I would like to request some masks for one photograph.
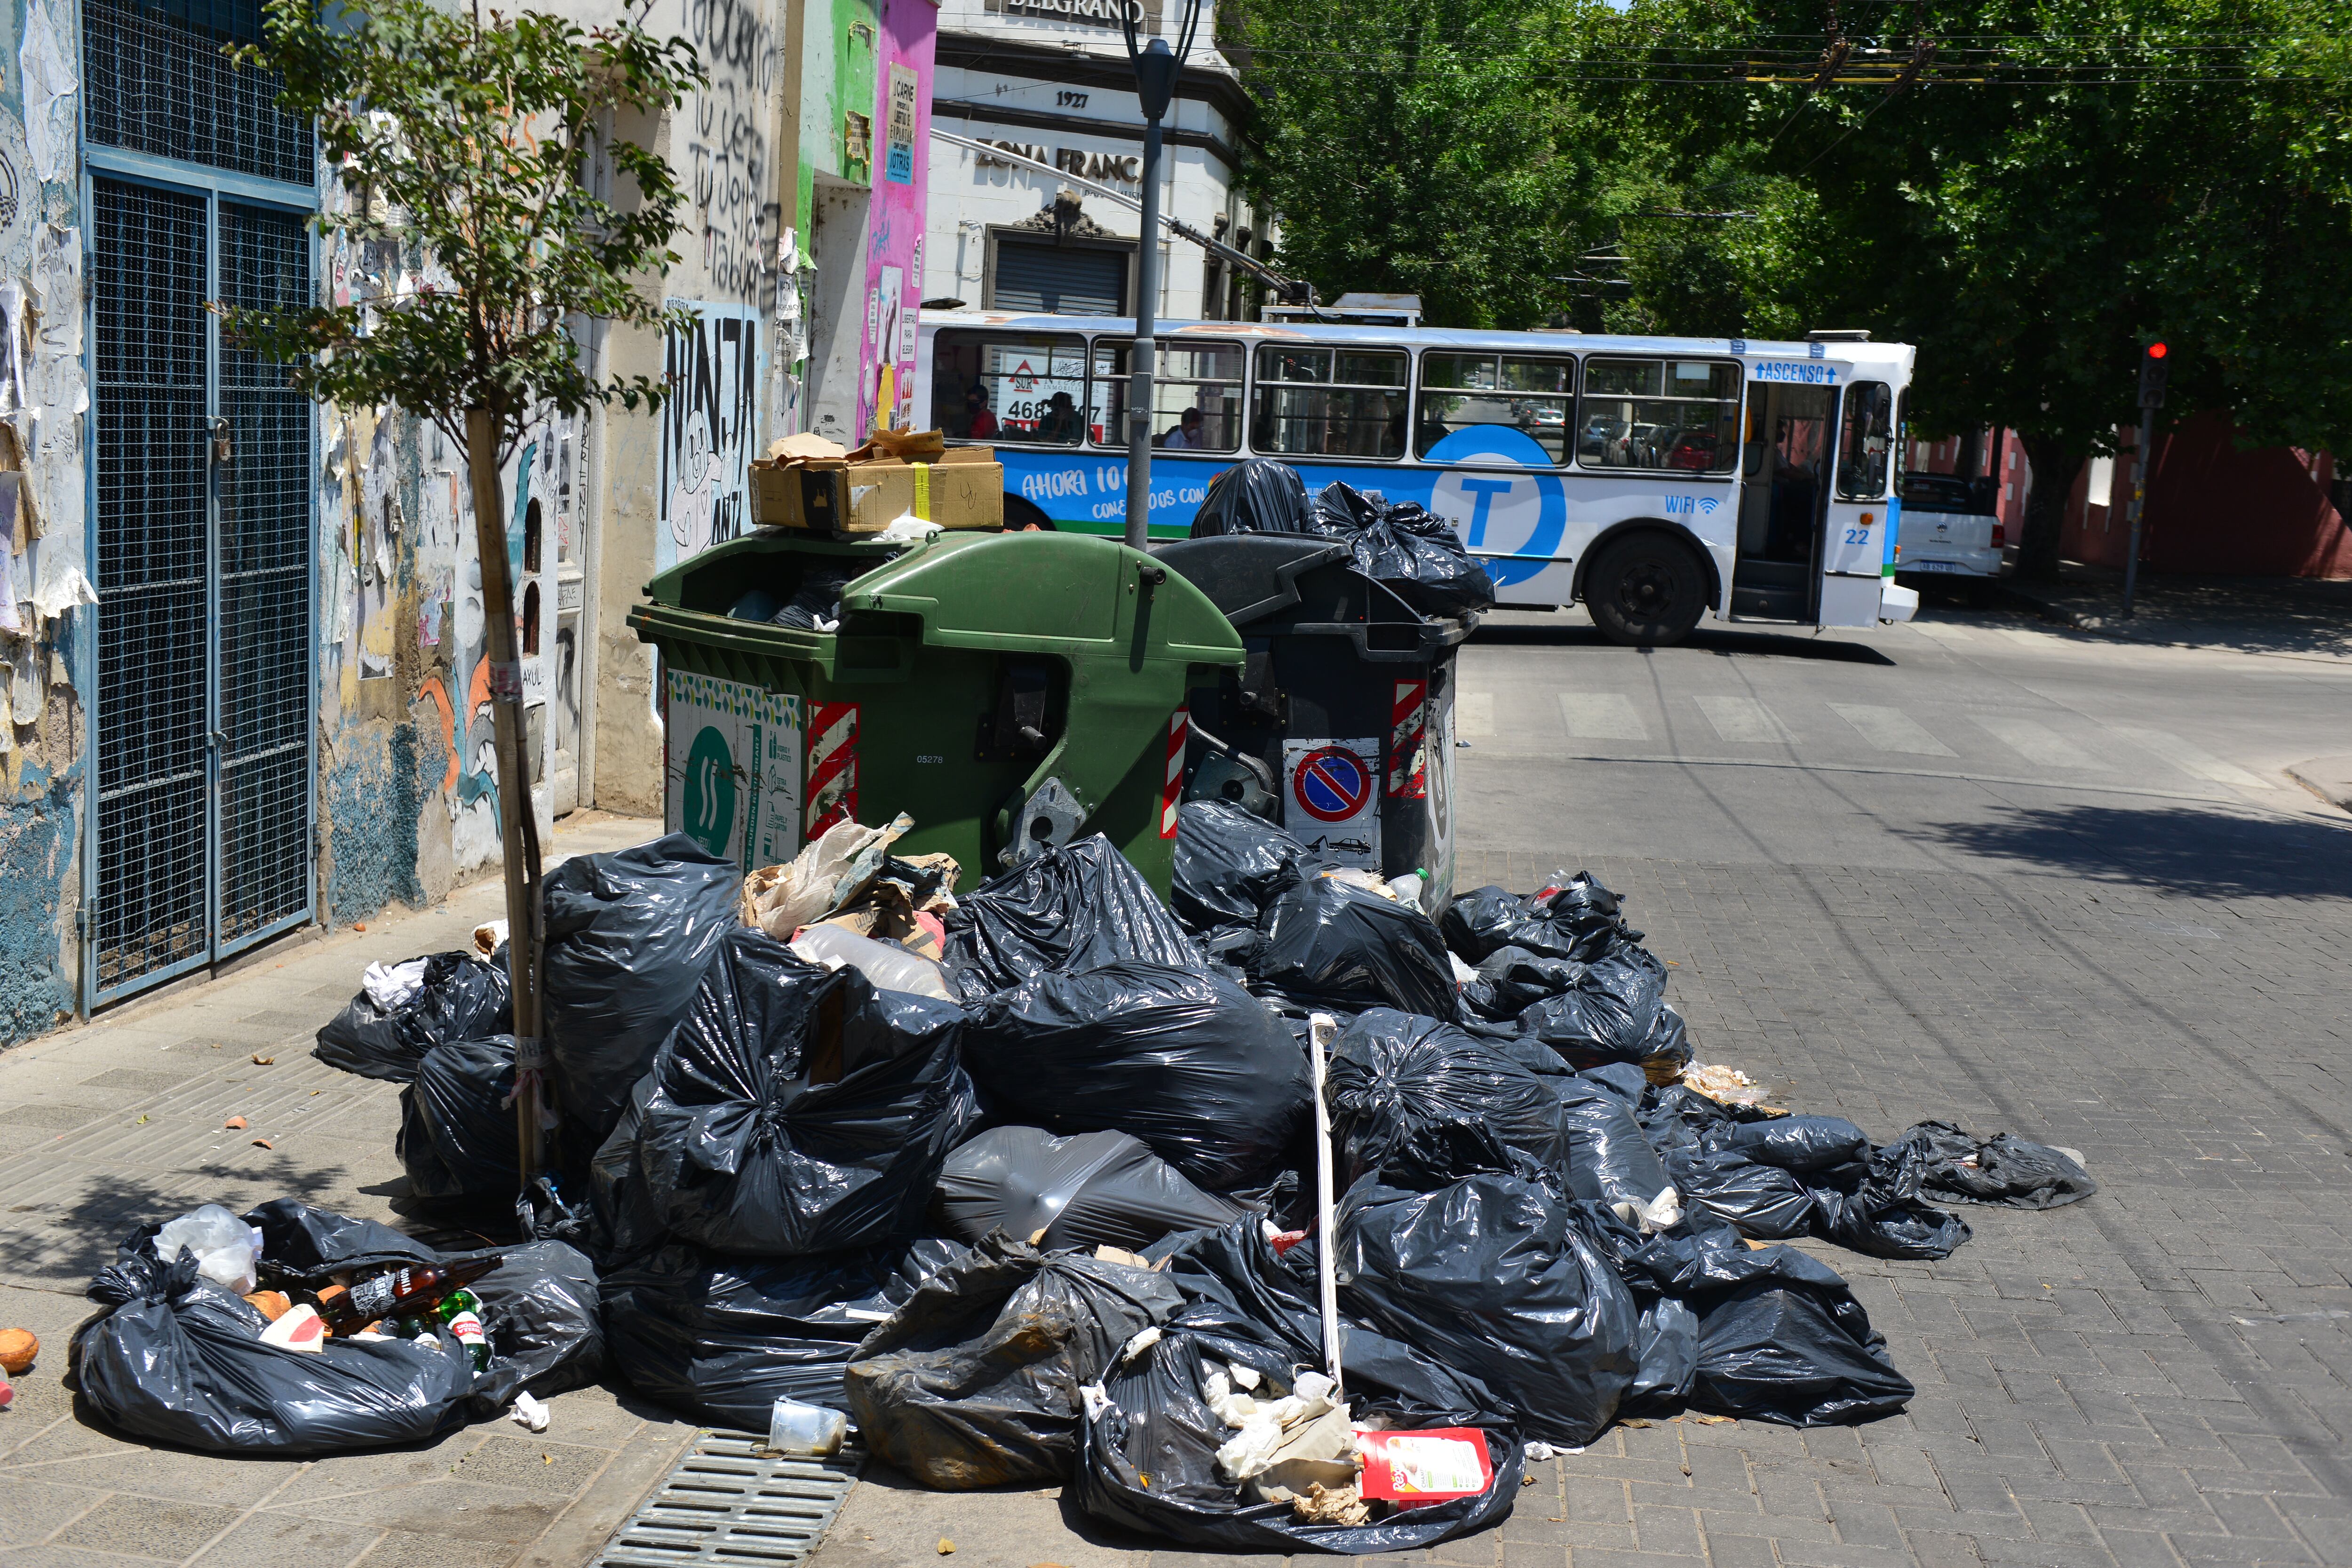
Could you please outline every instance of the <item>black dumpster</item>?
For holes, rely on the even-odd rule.
[[[1191,692],[1192,735],[1186,759],[1187,798],[1224,798],[1250,805],[1331,858],[1389,878],[1420,873],[1423,909],[1441,910],[1452,892],[1455,649],[1477,625],[1475,613],[1459,618],[1424,616],[1387,586],[1354,570],[1349,543],[1316,534],[1244,533],[1173,542],[1155,547],[1155,557],[1199,588],[1232,621],[1245,647],[1245,665]]]

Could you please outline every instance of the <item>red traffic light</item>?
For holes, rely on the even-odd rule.
[[[2167,345],[2161,342],[2157,342],[2147,345],[2145,351],[2147,359],[2161,360],[2166,357],[2168,351]]]

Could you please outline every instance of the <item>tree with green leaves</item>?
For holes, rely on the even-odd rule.
[[[1863,327],[1919,346],[1910,411],[1916,429],[1946,434],[1990,426],[2017,429],[2033,467],[2020,563],[2027,575],[2054,575],[2064,509],[2085,457],[2116,450],[2117,427],[2134,423],[2140,347],[2163,337],[2174,354],[2168,417],[2224,410],[2251,444],[2342,445],[2352,417],[2352,98],[2344,0],[1977,0],[1859,10],[1832,36],[1818,5],[1776,0],[1637,0],[1627,20],[1647,79],[1626,100],[1662,143],[1688,205],[1742,209],[1755,216],[1703,228],[1633,225],[1623,238],[1633,301],[1659,330],[1780,336],[1813,326]],[[1708,63],[1717,81],[1671,82]]]
[[[1582,234],[1602,226],[1597,211],[1607,185],[1602,143],[1574,94],[1560,91],[1557,65],[1599,7],[1592,0],[1251,0],[1240,25],[1252,59],[1245,77],[1260,110],[1244,178],[1258,208],[1279,220],[1278,266],[1310,279],[1325,300],[1349,289],[1418,293],[1433,325],[1516,328],[1537,324],[1573,298],[1563,279],[1578,272]]]
[[[341,305],[325,301],[228,313],[224,328],[238,345],[287,363],[295,386],[344,408],[394,405],[436,426],[467,452],[482,576],[509,917],[521,1163],[526,1185],[536,1170],[541,1135],[541,860],[522,744],[520,676],[499,470],[527,431],[551,415],[658,405],[666,387],[648,378],[598,380],[583,363],[576,330],[590,320],[655,329],[691,326],[691,311],[666,309],[648,284],[679,258],[669,249],[684,196],[659,153],[609,129],[616,121],[656,122],[706,79],[684,38],[661,41],[627,21],[589,29],[552,14],[453,14],[419,0],[367,0],[325,11],[311,0],[268,0],[264,41],[235,50],[238,63],[279,72],[283,109],[318,123],[321,153],[341,188],[316,222],[321,233],[397,244],[419,278],[413,288]]]

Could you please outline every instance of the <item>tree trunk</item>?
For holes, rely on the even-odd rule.
[[[1971,428],[1959,438],[1954,470],[1956,477],[1971,480],[1978,478],[1983,437],[1982,431]]]
[[[2059,577],[2061,536],[2066,506],[2084,459],[2081,452],[2070,449],[2059,437],[2021,435],[2019,438],[2032,468],[2020,542],[2018,575],[2021,580],[2051,582]]]
[[[498,460],[495,417],[488,408],[467,410],[467,447],[486,624],[484,656],[490,668],[498,803],[501,826],[517,1072],[515,1102],[521,1184],[527,1193],[541,1164],[543,1043],[541,1033],[541,865],[536,822],[530,800],[530,763],[524,753],[521,676],[518,654],[512,583]]]

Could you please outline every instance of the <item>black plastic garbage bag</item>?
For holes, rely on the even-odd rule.
[[[1771,1273],[1701,1300],[1697,1365],[1688,1401],[1696,1409],[1801,1426],[1856,1423],[1896,1413],[1913,1397],[1914,1386],[1892,1365],[1884,1337],[1871,1327],[1865,1312],[1833,1272],[1784,1247],[1752,1255],[1761,1260],[1778,1253]]]
[[[1539,955],[1521,947],[1507,946],[1496,950],[1478,963],[1476,978],[1464,984],[1460,996],[1464,1008],[1484,1018],[1497,1022],[1513,1020],[1538,1002],[1570,990],[1581,977],[1585,965],[1580,962]]]
[[[1222,976],[1146,963],[1117,963],[1080,973],[1048,973],[976,1005],[965,1031],[964,1059],[992,1118],[1060,1133],[1112,1131],[1129,1132],[1192,1181],[1213,1192],[1230,1192],[1268,1180],[1281,1165],[1311,1116],[1311,1080],[1306,1058],[1289,1030],[1249,994]]]
[[[939,1205],[950,1231],[974,1244],[996,1229],[1049,1250],[1111,1246],[1132,1251],[1150,1246],[1173,1231],[1220,1227],[1254,1212],[1198,1187],[1126,1132],[1100,1131],[1059,1137],[1031,1127],[996,1127],[973,1138],[949,1155],[938,1181]]]
[[[73,1335],[70,1359],[75,1387],[107,1423],[135,1436],[215,1452],[320,1455],[387,1447],[432,1438],[468,1420],[475,1378],[471,1363],[454,1337],[444,1331],[422,1341],[330,1339],[317,1353],[287,1351],[260,1342],[268,1321],[254,1305],[199,1275],[195,1257],[184,1251],[166,1266],[144,1245],[94,1278],[88,1294],[110,1310],[83,1323]]]
[[[1335,1041],[1327,1066],[1327,1098],[1344,1184],[1377,1172],[1385,1185],[1424,1191],[1480,1172],[1517,1173],[1557,1186],[1569,1176],[1571,1144],[1553,1093],[1538,1077],[1455,1026],[1382,1007],[1361,1014]]]
[[[941,1162],[978,1118],[977,1101],[957,1059],[962,1009],[934,998],[877,988],[852,966],[831,971],[804,962],[766,933],[739,925],[720,945],[687,1013],[651,1064],[651,1089],[635,1112],[635,1172],[662,1225],[674,1235],[717,1250],[774,1257],[882,1245],[919,1235]]]
[[[1915,1126],[1876,1152],[1873,1169],[1893,1173],[1879,1179],[1905,1182],[1910,1189],[1945,1199],[2038,1209],[2067,1205],[2097,1191],[2097,1184],[2074,1160],[2054,1149],[2003,1133],[1981,1140],[1948,1122],[1927,1121]]]
[[[563,1241],[541,1240],[489,1249],[501,1258],[500,1267],[467,1288],[482,1302],[485,1331],[495,1356],[488,1377],[499,1381],[494,1401],[500,1408],[520,1390],[544,1396],[593,1381],[603,1369],[605,1351],[599,1275],[586,1256]],[[484,1252],[448,1254],[458,1260]]]
[[[741,868],[708,852],[682,833],[622,850],[568,858],[549,873],[545,881],[544,1031],[555,1066],[568,1145],[583,1160],[605,1139],[661,1043],[688,1007],[719,942],[740,928]]]
[[[1747,1123],[1727,1123],[1710,1136],[1710,1145],[1732,1151],[1751,1161],[1801,1173],[1817,1172],[1845,1163],[1869,1152],[1869,1139],[1856,1124],[1838,1117],[1795,1114]]]
[[[1285,830],[1238,806],[1221,801],[1184,802],[1180,814],[1169,906],[1186,929],[1197,934],[1232,926],[1255,926],[1265,907],[1316,858]]]
[[[1145,1329],[1168,1321],[1184,1304],[1176,1288],[1157,1271],[1073,1252],[1045,1253],[997,1233],[924,1282],[890,1320],[874,1329],[845,1372],[848,1407],[873,1453],[926,1485],[943,1489],[1059,1481],[1067,1476],[1076,1456],[1083,1405],[1078,1390],[1101,1375],[1123,1343]]]
[[[1779,1240],[1807,1234],[1813,1219],[1813,1195],[1790,1172],[1759,1164],[1734,1152],[1691,1149],[1670,1151],[1664,1163],[1685,1205],[1700,1205],[1729,1220],[1745,1236],[1759,1239]]]
[[[847,1410],[842,1373],[860,1342],[912,1295],[918,1283],[967,1251],[958,1243],[927,1238],[906,1247],[771,1260],[726,1258],[676,1242],[608,1273],[604,1280],[604,1313],[612,1364],[638,1390],[670,1409],[715,1426],[765,1433],[773,1402],[780,1397]]]
[[[1496,597],[1490,575],[1468,552],[1452,525],[1415,502],[1394,502],[1337,481],[1318,493],[1315,505],[1320,531],[1346,538],[1359,573],[1387,586],[1425,616],[1462,616],[1493,605]]]
[[[395,1138],[395,1153],[404,1163],[412,1196],[438,1202],[488,1201],[509,1205],[520,1186],[516,1114],[509,1102],[514,1092],[514,1043],[509,1035],[437,1045],[425,1055],[414,1082],[403,1089],[401,1125]]]
[[[1971,1237],[1971,1228],[1958,1216],[1912,1197],[1885,1194],[1865,1183],[1852,1194],[1823,1187],[1811,1188],[1811,1234],[1868,1256],[1885,1258],[1936,1259],[1948,1257]]]
[[[264,1289],[314,1290],[337,1276],[406,1266],[417,1262],[449,1262],[496,1255],[501,1266],[467,1288],[483,1303],[483,1323],[495,1356],[489,1372],[477,1379],[472,1395],[476,1415],[495,1415],[521,1389],[545,1395],[592,1379],[603,1365],[598,1275],[587,1257],[564,1242],[548,1239],[446,1253],[377,1222],[347,1215],[288,1198],[270,1200],[240,1217],[264,1238],[257,1272]],[[126,1253],[155,1232],[148,1226],[125,1243]]]
[[[1253,984],[1300,1005],[1353,1012],[1381,1006],[1450,1021],[1456,1015],[1457,991],[1447,952],[1434,925],[1419,909],[1329,876],[1312,875],[1300,878],[1278,894],[1266,910],[1260,927],[1264,938],[1248,964]]]
[[[1466,963],[1477,964],[1509,944],[1511,932],[1529,918],[1520,898],[1499,887],[1488,885],[1454,896],[1438,919],[1442,935],[1448,947]]]
[[[1034,857],[965,897],[947,917],[946,966],[968,1002],[1013,988],[1043,974],[1092,969],[1124,960],[1194,969],[1203,963],[1199,951],[1142,877],[1099,833]]]
[[[338,1016],[319,1030],[312,1054],[317,1060],[360,1076],[396,1082],[411,1082],[425,1054],[435,1047],[511,1031],[510,979],[504,961],[485,962],[466,952],[429,954],[421,989],[405,1004],[388,1012],[378,1007],[362,990]]]
[[[1640,1063],[1654,1083],[1669,1081],[1691,1060],[1691,1049],[1681,1019],[1663,1000],[1666,973],[1664,963],[1644,949],[1623,943],[1586,966],[1570,989],[1536,1003],[1521,1015],[1520,1026],[1580,1069],[1617,1062]]]
[[[1526,1436],[1565,1446],[1583,1446],[1609,1426],[1637,1372],[1637,1309],[1614,1267],[1569,1221],[1569,1209],[1537,1184],[1505,1176],[1480,1174],[1425,1194],[1403,1193],[1367,1181],[1351,1187],[1339,1208],[1336,1258],[1342,1305],[1424,1352],[1473,1375],[1509,1405]]]
[[[1674,1181],[1645,1139],[1630,1106],[1608,1088],[1580,1077],[1553,1084],[1561,1121],[1572,1149],[1569,1171],[1570,1190],[1578,1197],[1598,1200],[1608,1205],[1631,1204],[1646,1212]]]
[[[841,617],[841,598],[845,585],[871,568],[868,563],[834,561],[822,557],[804,557],[806,563],[792,597],[769,617],[772,625],[804,629],[818,629],[820,621],[837,624]]]
[[[1524,901],[1531,918],[1513,933],[1514,942],[1546,955],[1591,963],[1621,946],[1640,943],[1644,933],[1627,925],[1622,918],[1622,899],[1583,871],[1566,875],[1557,874]]]
[[[1188,1303],[1171,1325],[1199,1336],[1232,1359],[1250,1359],[1253,1347],[1270,1347],[1286,1378],[1291,1366],[1320,1366],[1323,1354],[1317,1240],[1311,1237],[1277,1255],[1256,1220],[1249,1220],[1215,1230],[1172,1235],[1145,1253],[1181,1290]],[[1412,1413],[1430,1426],[1507,1426],[1506,1405],[1481,1383],[1349,1314],[1343,1301],[1343,1363],[1348,1394],[1369,1407]]]
[[[1685,1300],[1663,1295],[1642,1308],[1637,1332],[1637,1371],[1625,1400],[1625,1409],[1663,1407],[1680,1404],[1687,1399],[1697,1372],[1700,1326],[1698,1316]]]
[[[1650,1089],[1636,1115],[1647,1138],[1662,1153],[1711,1147],[1709,1141],[1721,1129],[1734,1122],[1765,1120],[1779,1113],[1757,1107],[1728,1105],[1675,1083]]]
[[[1221,471],[1212,479],[1192,525],[1190,536],[1196,539],[1234,533],[1259,532],[1307,533],[1319,531],[1305,483],[1297,468],[1262,457],[1249,459]]]
[[[1180,1545],[1236,1552],[1365,1554],[1419,1550],[1487,1529],[1508,1516],[1522,1485],[1523,1450],[1507,1427],[1484,1429],[1494,1483],[1479,1495],[1399,1511],[1383,1521],[1360,1527],[1303,1523],[1287,1502],[1253,1503],[1217,1473],[1215,1453],[1233,1433],[1207,1405],[1202,1379],[1207,1369],[1242,1363],[1286,1386],[1296,1374],[1297,1363],[1246,1352],[1249,1348],[1171,1331],[1109,1372],[1102,1383],[1107,1404],[1087,1423],[1074,1490],[1079,1507],[1092,1518]],[[1349,1365],[1351,1414],[1365,1414]]]

